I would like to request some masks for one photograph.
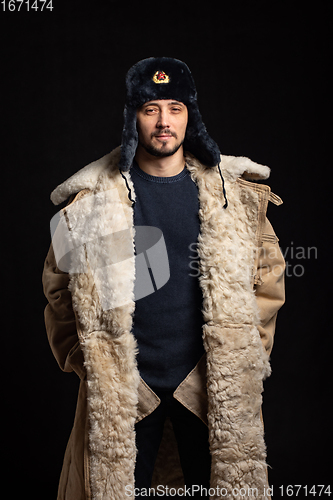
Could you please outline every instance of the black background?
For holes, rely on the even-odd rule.
[[[329,40],[331,27],[328,2],[237,1],[141,2],[53,0],[53,11],[35,12],[22,3],[21,11],[5,12],[1,3],[1,124],[2,274],[2,425],[4,461],[7,467],[5,482],[12,487],[10,497],[20,499],[29,492],[35,500],[55,498],[64,451],[73,421],[78,383],[76,375],[61,373],[47,343],[42,312],[46,304],[41,285],[42,265],[50,243],[49,222],[58,209],[49,202],[49,194],[56,186],[86,164],[104,155],[120,143],[124,97],[124,76],[130,66],[142,58],[161,55],[179,58],[189,65],[197,85],[200,109],[209,132],[219,145],[223,154],[246,156],[273,169],[268,184],[285,201],[281,207],[269,206],[269,215],[288,263],[287,302],[279,314],[276,339],[271,361],[274,374],[265,383],[264,412],[270,481],[275,499],[280,497],[280,486],[330,484],[331,409],[331,253],[329,248],[331,227],[331,160],[328,149],[328,140],[331,129]]]

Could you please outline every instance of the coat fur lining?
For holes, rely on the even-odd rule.
[[[80,252],[73,252],[70,285],[73,304],[80,326],[79,333],[87,371],[89,431],[89,463],[92,500],[122,500],[130,497],[126,496],[125,485],[134,485],[134,472],[136,452],[134,426],[137,413],[139,376],[136,360],[137,344],[131,332],[134,303],[134,280],[135,276],[133,236],[134,236],[132,207],[128,205],[127,193],[117,169],[118,155],[114,154],[108,161],[108,169],[103,168],[92,191],[86,193],[82,200],[74,202],[63,210],[65,220],[69,226],[74,248],[80,244],[84,251]],[[120,233],[122,237],[117,239],[115,251],[127,256],[125,260],[115,263],[109,259],[110,249],[110,240],[107,236]],[[76,272],[79,268],[85,272]],[[89,234],[90,241],[86,241]],[[102,261],[104,266],[100,267]]]
[[[228,492],[235,488],[257,488],[261,499],[265,499],[264,492],[268,488],[265,461],[266,453],[260,411],[262,401],[263,379],[271,373],[267,356],[264,351],[257,328],[259,321],[259,313],[252,285],[253,267],[256,253],[255,238],[258,222],[258,193],[250,189],[241,188],[221,165],[225,177],[229,203],[228,211],[223,209],[222,187],[218,180],[218,174],[215,170],[205,171],[194,158],[188,160],[188,167],[199,188],[201,230],[198,249],[200,258],[201,284],[204,299],[203,303],[205,324],[203,330],[204,345],[207,355],[208,420],[212,461],[211,487],[226,488]]]

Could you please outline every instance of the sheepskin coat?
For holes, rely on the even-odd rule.
[[[43,278],[44,290],[49,302],[45,311],[46,327],[51,347],[61,368],[66,371],[75,370],[81,379],[75,422],[66,451],[57,500],[122,500],[133,497],[136,452],[135,439],[135,423],[149,414],[158,406],[160,400],[139,376],[136,360],[137,344],[131,330],[135,305],[134,297],[135,267],[133,210],[125,183],[119,172],[120,148],[87,166],[55,189],[50,198],[57,205],[73,194],[74,198],[59,214],[57,249],[52,244],[46,260]],[[220,175],[217,168],[207,168],[191,155],[186,154],[186,166],[198,187],[200,227],[198,246],[200,265],[200,283],[203,295],[203,341],[206,354],[176,390],[174,396],[208,425],[212,461],[211,484],[212,499],[219,498],[214,491],[224,488],[233,499],[239,498],[230,492],[242,489],[240,499],[245,491],[255,487],[261,500],[269,498],[267,494],[266,454],[261,410],[263,381],[270,373],[269,356],[272,346],[277,312],[284,300],[283,274],[284,264],[274,231],[266,218],[268,200],[278,205],[282,202],[267,186],[252,181],[269,177],[269,169],[244,158],[222,156],[220,165],[225,181],[229,208],[223,209],[224,200]],[[160,448],[153,479],[154,485],[182,486],[183,480],[171,426],[166,422],[164,439]],[[68,272],[62,270],[54,253],[63,254],[71,254]],[[126,172],[127,182],[135,198],[130,172]]]

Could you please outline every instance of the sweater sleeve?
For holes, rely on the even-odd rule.
[[[284,273],[285,269],[285,261],[279,246],[277,237],[268,219],[266,219],[262,235],[262,244],[259,250],[257,273],[255,279],[255,290],[257,302],[260,313],[260,324],[258,327],[262,342],[268,354],[272,351],[277,315],[278,311],[285,302]]]
[[[59,270],[57,266],[52,245],[52,243],[45,261],[42,278],[44,293],[48,301],[44,314],[45,320],[45,324],[49,342],[53,353],[61,369],[66,372],[70,372],[74,370],[82,380],[86,375],[86,371],[84,365],[84,360],[77,332],[76,322],[76,318],[73,310],[70,290],[68,289],[69,279],[69,275]]]

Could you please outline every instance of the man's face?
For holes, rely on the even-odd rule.
[[[154,156],[159,157],[171,156],[181,147],[184,141],[188,119],[188,113],[186,105],[178,101],[172,100],[155,100],[145,103],[137,112],[137,124],[139,143],[148,153]]]

